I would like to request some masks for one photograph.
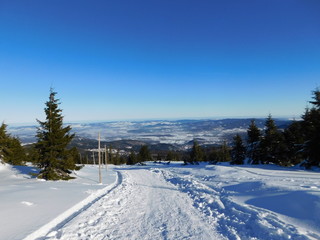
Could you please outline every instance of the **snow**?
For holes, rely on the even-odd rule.
[[[113,171],[109,171],[104,177],[103,182],[109,184],[99,185],[98,180],[98,173],[97,166],[85,166],[77,175],[77,179],[68,182],[62,181],[56,181],[58,182],[38,180],[30,175],[30,173],[37,173],[37,168],[29,167],[13,166],[0,164],[0,227],[0,239],[22,239],[47,223],[58,217],[58,215],[64,213],[77,204],[82,201],[89,201],[92,196],[96,197],[93,193],[99,194],[98,190],[111,186],[116,182],[117,174]]]
[[[320,173],[270,165],[262,166],[238,166],[201,164],[197,166],[184,166],[180,163],[162,164],[149,163],[145,166],[109,166],[107,173],[103,171],[103,184],[98,184],[98,166],[86,166],[77,173],[77,179],[66,182],[39,181],[26,173],[38,171],[31,167],[13,167],[0,164],[0,226],[0,239],[50,240],[79,239],[217,239],[320,239]]]

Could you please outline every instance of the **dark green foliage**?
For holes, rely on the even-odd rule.
[[[124,156],[120,155],[120,153],[118,149],[115,154],[110,154],[111,157],[109,158],[111,159],[110,163],[115,165],[119,165],[127,163],[127,159]]]
[[[285,144],[283,134],[280,132],[275,124],[274,120],[272,119],[271,115],[269,115],[265,123],[265,133],[263,139],[262,137],[261,146],[261,163],[266,164],[272,163],[277,164],[282,164],[282,163],[285,158]]]
[[[309,102],[313,104],[313,106],[311,109],[307,109],[303,117],[303,126],[305,142],[304,145],[304,153],[306,160],[305,166],[308,168],[314,166],[320,167],[320,93],[318,89],[312,93],[314,94],[313,98],[314,100]]]
[[[133,165],[137,163],[138,161],[137,156],[134,151],[131,151],[130,154],[127,159],[127,165]]]
[[[208,159],[210,164],[215,164],[219,162],[227,162],[231,161],[231,151],[229,146],[228,146],[226,141],[222,141],[224,142],[219,146],[216,146],[212,147],[208,155]]]
[[[261,140],[261,132],[257,126],[256,125],[254,120],[252,120],[250,125],[247,131],[247,156],[249,160],[249,163],[254,164],[259,164],[261,156],[260,142]]]
[[[291,125],[286,129],[285,130],[283,134],[284,136],[286,148],[286,153],[283,165],[288,166],[292,166],[301,163],[303,160],[303,154],[302,152],[304,140],[302,124],[302,122],[293,121]]]
[[[23,165],[26,160],[27,160],[25,151],[21,144],[20,140],[18,138],[10,136],[11,135],[7,133],[6,127],[7,128],[6,124],[2,123],[0,127],[0,160],[1,160],[10,164],[17,165]]]
[[[143,145],[140,149],[140,150],[137,157],[138,161],[138,162],[151,161],[152,159],[149,149],[147,145]]]
[[[166,159],[168,161],[180,161],[180,157],[179,153],[171,151],[170,150],[167,154]]]
[[[46,120],[44,121],[37,120],[40,125],[38,128],[36,136],[38,140],[35,146],[38,153],[38,165],[42,170],[38,177],[49,180],[57,180],[61,179],[65,180],[70,179],[70,172],[77,169],[76,163],[78,156],[74,149],[67,149],[68,144],[70,143],[74,136],[74,134],[70,134],[71,127],[69,126],[63,127],[63,121],[62,110],[58,108],[59,101],[55,97],[56,93],[51,88],[50,93],[49,101],[46,102],[45,115],[46,113]]]
[[[227,162],[231,161],[230,148],[230,146],[229,148],[226,141],[223,141],[223,144],[220,146],[218,154],[218,161],[221,162]]]
[[[212,147],[211,148],[208,153],[208,157],[207,157],[209,161],[210,164],[216,164],[218,162],[219,156],[219,151],[220,151],[218,147],[214,146]]]
[[[205,160],[204,152],[203,151],[201,147],[197,142],[198,141],[194,141],[192,149],[190,153],[190,156],[189,163],[194,164],[199,164],[199,162],[201,162]]]
[[[246,149],[243,143],[241,136],[238,134],[234,137],[233,142],[233,147],[231,151],[231,164],[243,164],[246,154]]]

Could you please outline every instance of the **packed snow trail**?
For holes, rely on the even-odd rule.
[[[130,239],[173,239],[177,240],[182,239],[206,240],[211,239],[225,239],[221,234],[217,233],[214,222],[210,222],[206,217],[194,207],[193,201],[186,193],[179,191],[178,187],[165,180],[160,171],[150,170],[147,168],[130,168],[120,170],[122,177],[122,183],[110,193],[97,201],[89,208],[64,225],[62,228],[54,230],[41,239],[51,240],[62,239],[76,239],[80,240],[91,239],[121,239],[125,240]]]
[[[161,169],[161,172],[168,181],[179,187],[182,192],[186,192],[193,201],[194,207],[196,208],[206,216],[210,222],[215,222],[217,231],[223,234],[228,239],[242,239],[264,239],[268,240],[271,239],[284,240],[288,239],[303,240],[310,239],[305,234],[301,233],[292,225],[280,220],[277,215],[269,211],[263,209],[259,209],[246,204],[238,204],[229,196],[230,194],[223,188],[217,184],[213,184],[212,178],[209,178],[210,182],[203,175],[199,178],[189,172],[188,173],[179,171],[175,172],[173,168],[170,171]],[[254,182],[247,188],[253,191],[260,185],[260,183]]]
[[[152,239],[217,240],[223,239],[238,240],[311,240],[320,239],[320,225],[318,220],[320,215],[320,191],[318,187],[320,183],[320,173],[281,168],[276,166],[244,166],[240,167],[230,166],[213,166],[203,164],[196,166],[183,166],[178,163],[167,165],[148,163],[148,166],[121,166],[113,168],[118,174],[118,179],[110,191],[100,197],[94,199],[79,212],[75,212],[55,225],[49,224],[51,228],[43,234],[29,239],[46,240],[102,240]]]

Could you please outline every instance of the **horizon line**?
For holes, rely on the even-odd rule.
[[[72,120],[64,121],[64,124],[89,123],[93,123],[112,122],[124,122],[129,121],[133,122],[152,121],[177,121],[182,120],[180,121],[187,120],[214,120],[235,119],[265,119],[269,116],[219,116],[217,117],[184,117],[178,118],[180,117],[169,118],[171,117],[165,118],[130,118],[116,119],[94,120]],[[8,125],[23,126],[32,126],[37,125],[37,122],[11,122],[5,123],[5,121],[3,121],[9,128],[10,126]],[[295,120],[297,120],[301,119],[301,116],[297,117],[298,116],[292,116],[282,115],[284,116],[279,115],[275,116],[271,115],[273,119]]]

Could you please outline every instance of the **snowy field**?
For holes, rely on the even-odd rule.
[[[113,239],[192,239],[196,240],[229,239],[320,239],[320,173],[272,166],[235,166],[213,165],[186,166],[176,163],[168,165],[149,163],[145,166],[110,166],[107,172],[103,168],[103,184],[98,184],[98,173],[97,166],[86,166],[77,173],[77,179],[67,182],[44,182],[31,177],[28,173],[37,170],[31,167],[14,167],[0,165],[0,239],[39,239],[43,240],[72,239],[88,240]]]

